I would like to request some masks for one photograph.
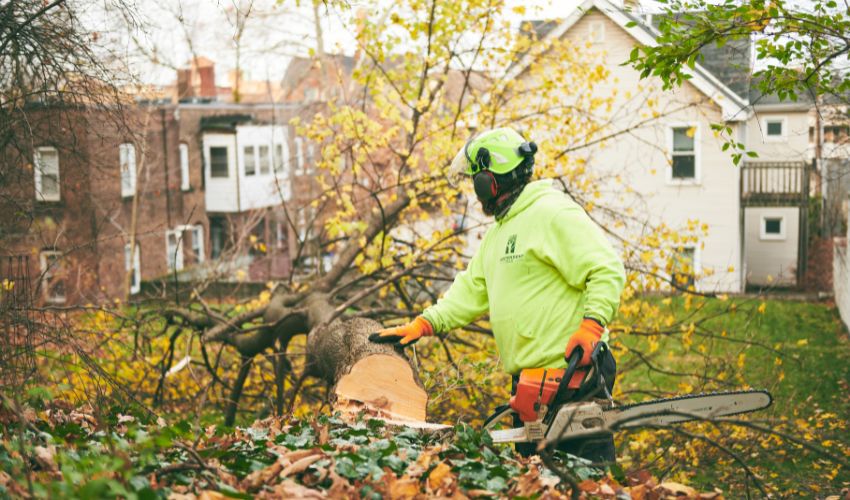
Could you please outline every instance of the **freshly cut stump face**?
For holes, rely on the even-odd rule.
[[[397,356],[377,354],[364,357],[354,364],[349,373],[340,378],[335,389],[338,400],[344,404],[348,401],[356,401],[391,415],[396,418],[420,421],[424,422],[426,417],[427,396],[424,390],[416,383],[413,372],[407,361]]]

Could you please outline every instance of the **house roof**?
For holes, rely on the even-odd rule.
[[[721,107],[724,119],[733,121],[747,119],[749,100],[736,71],[722,71],[720,61],[725,55],[724,51],[713,51],[709,50],[706,57],[692,69],[685,68],[685,72],[691,76],[689,82]],[[628,33],[638,42],[647,46],[657,46],[656,33],[652,27],[645,24],[644,20],[616,6],[607,0],[586,0],[554,27],[550,27],[547,22],[531,22],[533,27],[539,27],[545,30],[545,37],[560,38],[591,9],[597,9]],[[517,77],[532,63],[531,57],[526,54],[512,70],[510,76]],[[715,74],[710,68],[720,74]]]

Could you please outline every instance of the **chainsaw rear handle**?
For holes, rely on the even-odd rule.
[[[570,381],[579,367],[578,365],[583,355],[583,348],[580,346],[576,346],[567,358],[565,355],[565,359],[568,365],[560,382],[558,389],[557,395],[561,395],[566,394]],[[595,373],[599,371],[598,362],[598,356],[603,344],[601,341],[595,344],[591,357],[591,362]],[[577,390],[581,390],[580,386]],[[584,380],[581,384],[584,385]]]

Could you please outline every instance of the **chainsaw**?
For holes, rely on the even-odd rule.
[[[490,434],[494,443],[521,442],[535,442],[556,443],[563,440],[612,433],[619,429],[641,427],[660,427],[675,423],[696,420],[707,420],[765,409],[772,403],[772,396],[766,390],[748,390],[695,394],[654,400],[623,406],[616,406],[609,392],[605,377],[599,365],[601,352],[609,348],[604,342],[598,342],[592,354],[590,368],[579,369],[578,364],[583,352],[578,346],[567,359],[567,368],[536,368],[523,370],[520,374],[515,393],[511,398],[510,404],[499,407],[494,414],[485,421],[484,427]],[[504,417],[518,415],[524,426],[503,430],[493,430],[497,423]]]

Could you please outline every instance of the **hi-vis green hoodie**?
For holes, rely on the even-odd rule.
[[[605,325],[615,316],[625,279],[622,262],[600,229],[579,206],[564,193],[555,189],[548,179],[528,184],[507,214],[487,231],[480,247],[469,263],[467,269],[459,274],[441,299],[422,313],[438,333],[467,325],[489,310],[492,329],[505,371],[514,374],[527,367],[565,367],[564,354],[568,338],[578,327],[583,317],[592,317]]]

